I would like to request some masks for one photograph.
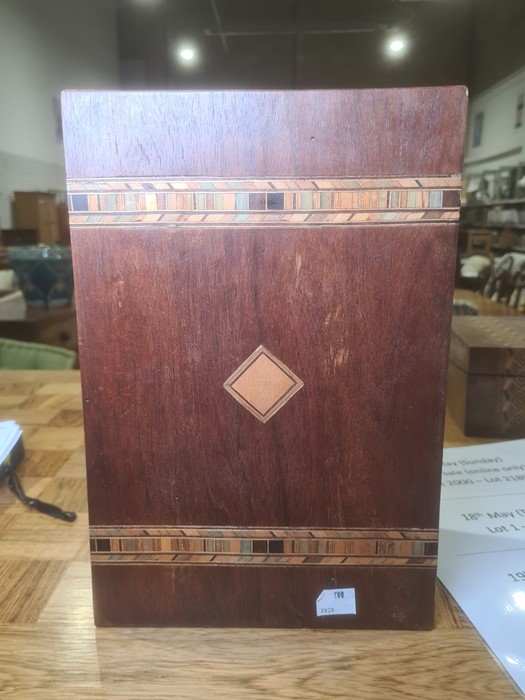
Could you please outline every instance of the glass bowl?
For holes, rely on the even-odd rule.
[[[27,305],[31,307],[51,308],[71,305],[73,294],[73,278],[70,246],[37,244],[39,245],[13,246],[7,247],[7,254],[10,264],[16,275]]]

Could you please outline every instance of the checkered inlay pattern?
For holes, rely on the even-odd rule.
[[[456,221],[459,216],[460,176],[419,178],[361,178],[277,179],[200,180],[164,179],[132,180],[110,179],[70,180],[67,184],[71,226],[114,225],[161,225],[250,226],[255,224],[284,225],[392,224],[416,221],[431,223]]]
[[[222,565],[250,565],[261,566],[282,565],[384,566],[436,567],[438,530],[388,530],[281,528],[229,528],[112,526],[90,528],[92,564],[139,564]]]

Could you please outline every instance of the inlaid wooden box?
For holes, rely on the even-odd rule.
[[[466,435],[485,437],[525,438],[525,318],[479,316],[475,317],[458,317],[453,319],[450,352],[448,387],[448,404],[451,414]]]
[[[271,92],[65,93],[63,109],[84,402],[95,617],[98,625],[159,625],[393,628],[431,628],[433,617],[445,387],[454,273],[466,94],[462,87],[404,90]]]

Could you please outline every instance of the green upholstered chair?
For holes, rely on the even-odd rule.
[[[69,350],[38,343],[34,343],[0,338],[0,369],[26,369],[59,370],[73,369],[75,367],[77,356],[76,352]]]

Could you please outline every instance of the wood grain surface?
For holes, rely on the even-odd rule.
[[[237,91],[213,92],[65,92],[62,97],[62,110],[66,127],[64,137],[68,178],[168,176],[222,177],[409,176],[451,175],[461,173],[466,111],[466,87],[436,87],[398,90],[334,90],[242,93]],[[247,157],[251,165],[250,173],[245,170]]]
[[[448,377],[448,405],[455,418],[466,434],[483,437],[520,438],[525,437],[525,319],[515,316],[480,316],[454,317],[452,327]]]
[[[92,527],[301,528],[437,530],[446,367],[453,284],[466,94],[460,87],[415,90],[215,93],[74,93],[64,96],[64,122],[83,387],[90,518]],[[370,564],[358,558],[315,565],[281,561],[278,566],[257,566],[245,556],[225,563],[221,558],[174,553],[171,563],[154,556],[118,565],[97,555],[92,562],[96,619],[100,625],[209,625],[423,629],[432,626],[435,568],[430,560],[425,570],[400,554],[394,566],[387,556]],[[322,590],[354,587],[359,601],[355,616],[317,616],[314,602]],[[275,359],[235,375],[261,345]],[[291,379],[299,391],[285,395]]]
[[[522,697],[442,587],[436,590],[436,628],[429,632],[404,632],[321,630],[95,628],[93,622],[83,440],[77,426],[81,411],[79,372],[3,371],[0,375],[0,419],[10,419],[17,408],[26,411],[22,423],[28,456],[18,472],[29,494],[49,497],[66,509],[77,508],[79,519],[71,525],[42,515],[21,505],[2,483],[0,495],[0,695],[25,700],[87,699],[92,700],[200,700],[210,697],[227,700],[323,700],[352,697],[358,700],[421,700],[513,700]],[[447,415],[445,445],[474,444],[476,440],[465,438]],[[40,414],[41,406],[49,413],[45,424]]]
[[[251,232],[113,230],[72,231],[77,267],[78,320],[81,330],[85,412],[88,429],[90,516],[92,525],[167,525],[433,528],[437,524],[440,453],[455,233],[447,226],[430,226],[423,238],[417,228],[403,230],[399,238],[386,229],[324,230],[322,247],[316,229]],[[267,424],[261,424],[223,389],[224,382],[259,345],[262,337],[266,347],[299,376],[305,385]],[[423,314],[433,342],[420,332]],[[334,269],[334,253],[347,262]],[[371,258],[377,273],[368,272]]]

